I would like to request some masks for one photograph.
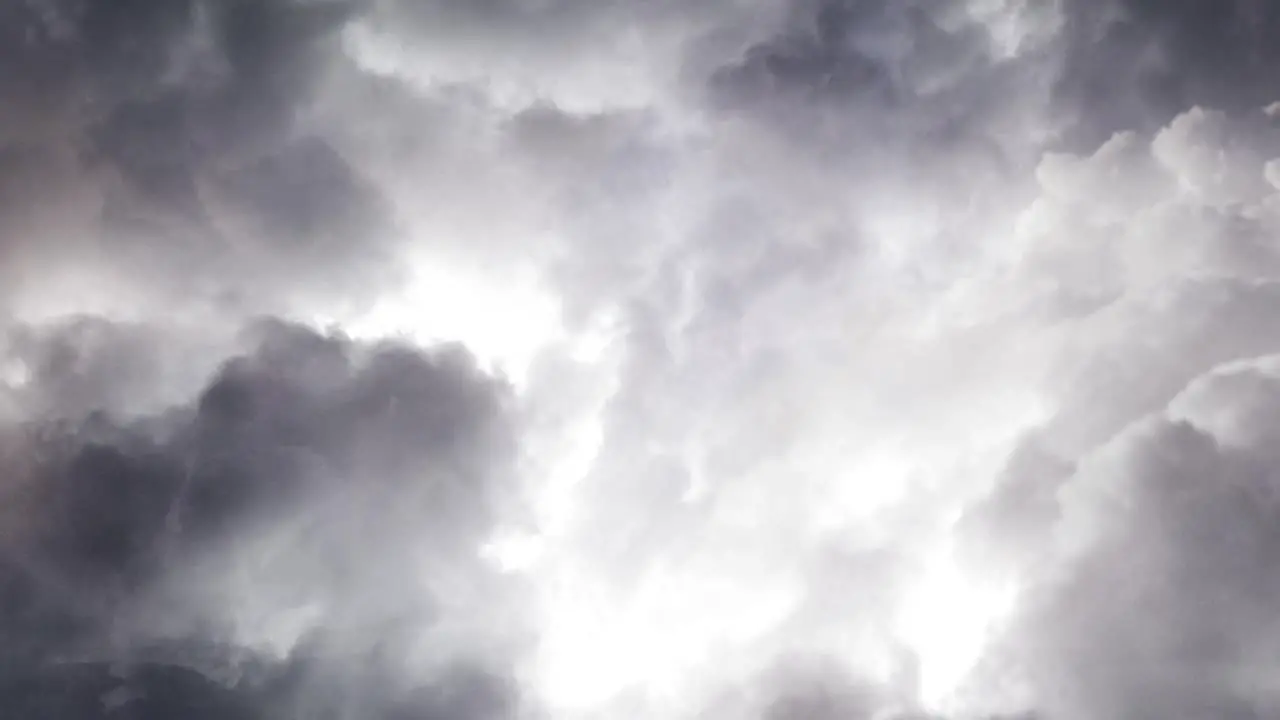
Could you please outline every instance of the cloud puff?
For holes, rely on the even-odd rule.
[[[8,426],[3,534],[5,659],[26,669],[65,658],[113,660],[159,652],[166,660],[225,671],[237,665],[235,654],[207,659],[206,643],[253,650],[265,658],[304,658],[335,687],[332,702],[342,701],[345,673],[357,695],[362,682],[378,681],[390,704],[407,702],[409,676],[393,680],[408,667],[447,667],[452,663],[508,663],[520,641],[519,593],[478,556],[491,531],[511,506],[512,430],[503,386],[479,373],[463,350],[444,348],[428,353],[395,343],[367,346],[273,321],[258,328],[243,352],[225,361],[195,400],[129,420],[113,415],[109,394],[38,408],[40,413]],[[49,375],[37,372],[26,392],[52,391],[70,380],[121,391],[128,379],[112,371],[112,356],[85,350],[89,364],[60,368],[50,386],[39,387]],[[464,683],[499,687],[483,673]],[[367,658],[380,656],[385,666],[375,672]],[[99,335],[130,331],[101,325]],[[430,703],[480,702],[437,698]],[[358,707],[375,708],[369,696]]]
[[[354,297],[378,278],[393,278],[385,252],[394,224],[377,192],[304,119],[314,88],[341,57],[335,35],[354,12],[347,2],[143,3],[107,4],[65,2],[19,3],[6,10],[2,95],[7,115],[0,118],[0,188],[5,220],[0,227],[8,299],[31,314],[50,302],[47,286],[70,274],[73,285],[97,287],[73,312],[110,303],[114,282],[145,298],[158,293],[193,304],[214,302],[251,313],[278,306],[302,292],[314,304],[328,296]]]

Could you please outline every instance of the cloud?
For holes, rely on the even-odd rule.
[[[6,456],[3,550],[5,660],[30,671],[66,657],[105,661],[152,656],[204,670],[230,671],[246,649],[271,662],[308,663],[334,687],[334,703],[348,695],[372,713],[369,682],[385,683],[386,704],[459,705],[450,717],[489,717],[492,710],[464,708],[483,696],[506,697],[502,679],[520,643],[519,589],[488,566],[478,554],[501,517],[515,510],[509,488],[514,447],[505,387],[479,373],[463,350],[447,348],[426,352],[393,343],[362,345],[285,323],[269,322],[256,328],[243,352],[226,359],[196,398],[134,419],[115,416],[109,395],[53,403],[5,429],[12,449]],[[123,392],[130,382],[113,356],[82,346],[82,373],[74,365],[34,374],[27,393],[58,392],[67,381]],[[446,691],[423,685],[424,700],[410,702],[410,667],[440,667],[463,666]],[[123,345],[134,330],[101,324],[92,330]],[[69,343],[85,330],[74,325],[46,342]],[[229,649],[207,658],[209,643]],[[60,670],[49,670],[45,682],[58,683]],[[382,667],[369,666],[366,657],[382,657]]]
[[[1275,711],[1275,694],[1259,673],[1272,649],[1271,570],[1275,552],[1269,427],[1274,424],[1262,409],[1271,389],[1272,359],[1227,366],[1204,375],[1173,400],[1168,409],[1139,421],[1087,456],[1058,492],[1059,514],[1049,524],[1058,557],[1034,592],[1012,637],[1015,655],[1025,662],[1043,709],[1049,716],[1109,718],[1209,714],[1224,717],[1266,717]],[[1222,412],[1237,420],[1223,422]]]
[[[1202,1],[1179,3],[1175,6],[1139,0],[1064,3],[1064,63],[1055,93],[1068,107],[1081,108],[1077,140],[1083,144],[1099,143],[1115,132],[1126,130],[1149,131],[1167,122],[1169,118],[1194,106],[1209,107],[1232,113],[1249,112],[1275,101],[1274,71],[1278,59],[1266,39],[1273,31],[1280,17],[1270,4],[1245,0],[1217,3]]]
[[[0,60],[6,80],[0,88],[8,117],[0,118],[0,185],[5,219],[0,235],[6,270],[13,275],[5,293],[29,315],[50,301],[40,290],[68,274],[98,286],[97,296],[70,309],[82,312],[110,297],[112,281],[145,296],[159,293],[170,302],[182,296],[184,306],[227,305],[242,314],[282,307],[302,294],[314,305],[328,296],[356,299],[371,282],[394,279],[387,248],[395,226],[378,192],[305,121],[314,90],[334,64],[343,62],[335,37],[354,10],[345,2],[298,3],[257,1],[156,3],[143,1],[123,4],[21,3],[7,10],[6,32],[12,35]],[[46,281],[28,288],[36,274]]]
[[[476,718],[519,715],[960,717],[1009,711],[1063,718],[1267,715],[1272,692],[1258,674],[1270,656],[1266,480],[1276,337],[1276,135],[1265,34],[1274,14],[1260,3],[800,0],[768,6],[739,2],[155,2],[19,4],[0,10],[0,404],[6,485],[19,499],[0,525],[0,597],[23,641],[8,650],[26,668],[53,654],[240,672],[232,693],[285,716]]]
[[[1033,239],[1024,260],[1048,294],[1076,299],[1058,307],[1063,340],[1048,375],[1054,412],[1046,422],[1030,429],[995,485],[995,493],[970,511],[975,566],[1020,576],[1021,608],[987,657],[985,681],[1055,717],[1264,717],[1274,713],[1274,693],[1256,675],[1272,643],[1271,576],[1271,420],[1264,409],[1270,395],[1277,335],[1267,319],[1274,314],[1273,230],[1275,189],[1266,181],[1277,129],[1261,108],[1242,116],[1195,108],[1150,135],[1118,134],[1091,156],[1047,156],[1037,173],[1044,192],[1023,220]]]
[[[86,720],[125,717],[141,720],[171,716],[180,713],[187,717],[212,720],[248,720],[262,716],[240,697],[193,671],[169,667],[144,667],[127,676],[113,672],[106,666],[72,664],[33,678],[7,674],[0,688],[7,711],[18,717],[78,718]]]

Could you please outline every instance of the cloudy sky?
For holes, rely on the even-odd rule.
[[[1280,709],[1280,196],[1280,5],[1251,0],[0,0],[0,705],[28,720],[455,720],[1262,720]]]

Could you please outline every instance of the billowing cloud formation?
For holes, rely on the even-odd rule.
[[[204,2],[126,2],[13,2],[4,10],[3,67],[4,114],[0,116],[0,194],[6,293],[40,305],[32,296],[53,281],[100,286],[82,302],[97,305],[117,287],[148,286],[126,291],[143,297],[160,290],[212,303],[248,304],[250,311],[276,306],[301,292],[318,302],[325,293],[347,295],[391,275],[385,246],[391,222],[376,191],[305,122],[314,87],[336,60],[336,33],[353,12],[348,3]]]
[[[81,660],[116,660],[123,653],[202,660],[183,646],[211,643],[306,664],[305,682],[326,685],[333,704],[347,702],[344,693],[374,692],[360,676],[380,661],[393,668],[511,661],[520,608],[506,603],[517,595],[477,555],[510,497],[512,439],[504,387],[480,375],[462,350],[445,348],[428,354],[396,343],[366,347],[287,324],[269,323],[257,329],[247,351],[224,362],[196,399],[154,415],[125,419],[112,415],[108,396],[89,406],[81,394],[7,429],[3,556],[6,600],[3,615],[6,668]],[[129,382],[117,357],[82,347],[80,362],[63,364],[55,382],[107,385]],[[378,700],[368,696],[351,709],[368,718],[382,702],[393,708],[414,687],[408,678],[379,677]],[[458,710],[458,717],[486,717],[507,702],[504,688],[480,674],[471,683],[477,692],[495,692],[486,709]],[[17,401],[55,397],[42,371],[20,390]],[[85,329],[73,326],[46,342],[71,344]],[[224,672],[235,668],[236,656],[203,658]],[[127,343],[128,328],[98,327],[93,332],[122,334],[114,343]]]
[[[1251,718],[1275,715],[1270,475],[1278,316],[1276,60],[1266,41],[1277,12],[1258,1],[1031,0],[698,2],[197,0],[114,3],[47,0],[0,9],[0,409],[6,501],[0,544],[11,697],[108,698],[144,718],[184,689],[274,717],[838,717]],[[136,666],[117,678],[109,660]]]
[[[1035,243],[1031,262],[1054,281],[1055,295],[1071,297],[1072,347],[1059,357],[1057,414],[1029,435],[989,501],[975,514],[988,558],[996,547],[1025,577],[1027,599],[997,657],[1026,671],[1025,683],[1050,717],[1267,717],[1276,711],[1273,691],[1256,677],[1271,639],[1271,569],[1271,444],[1266,413],[1277,334],[1273,327],[1275,192],[1270,164],[1278,127],[1261,109],[1239,118],[1199,108],[1180,115],[1149,141],[1135,135],[1118,135],[1089,157],[1048,157],[1039,172],[1044,193],[1027,222],[1037,240],[1072,237],[1075,247]],[[1104,181],[1124,194],[1096,192]],[[1043,252],[1056,259],[1051,264],[1033,256]],[[1085,273],[1079,260],[1100,265]]]
[[[1106,2],[1063,2],[1065,14],[1064,41],[1067,47],[1065,67],[1057,83],[1057,92],[1068,107],[1084,108],[1077,140],[1087,143],[1104,141],[1111,133],[1122,130],[1152,130],[1189,107],[1204,106],[1230,112],[1247,112],[1276,101],[1275,69],[1280,59],[1267,39],[1280,21],[1276,8],[1268,3],[1249,0],[1231,0],[1223,3],[1189,2],[1170,4],[1143,0],[1122,0]]]

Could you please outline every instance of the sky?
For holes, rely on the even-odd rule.
[[[1280,279],[1280,5],[1251,0],[4,0],[0,15],[0,706],[35,720],[508,720],[1262,720],[1280,709]]]

